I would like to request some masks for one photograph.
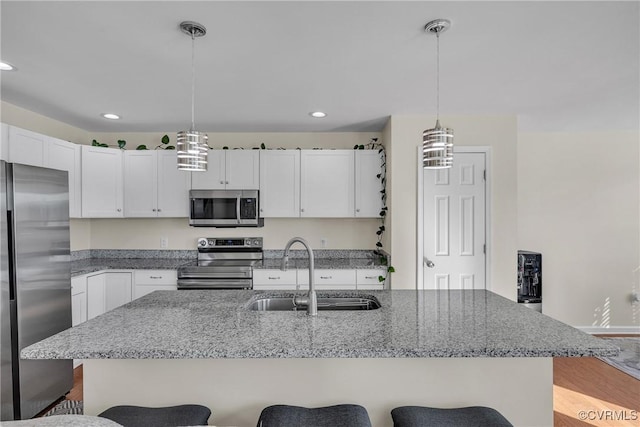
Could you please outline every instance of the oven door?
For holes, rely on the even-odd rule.
[[[200,278],[198,279],[178,279],[177,284],[177,290],[232,290],[252,289],[252,279],[212,279]]]

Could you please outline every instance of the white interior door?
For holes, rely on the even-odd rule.
[[[424,237],[423,242],[423,277],[425,289],[486,289],[485,220],[485,153],[455,153],[453,167],[449,169],[423,170],[423,222]]]

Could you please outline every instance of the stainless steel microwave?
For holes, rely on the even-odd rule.
[[[264,223],[259,214],[259,190],[190,190],[190,212],[189,225],[199,227],[261,227]]]

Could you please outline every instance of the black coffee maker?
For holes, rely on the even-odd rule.
[[[542,280],[541,253],[519,250],[518,253],[518,272],[517,279],[518,301],[526,306],[536,310],[542,313]]]

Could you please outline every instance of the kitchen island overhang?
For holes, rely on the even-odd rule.
[[[23,358],[67,358],[86,359],[84,377],[85,407],[90,415],[117,404],[162,405],[189,402],[207,404],[213,411],[215,424],[254,425],[261,409],[269,404],[284,403],[311,406],[340,403],[360,403],[368,409],[375,426],[391,425],[389,410],[398,405],[415,404],[447,407],[485,404],[497,409],[516,425],[552,425],[552,356],[606,356],[618,353],[616,347],[492,293],[483,291],[408,291],[318,292],[322,295],[368,295],[380,300],[381,309],[365,311],[323,311],[313,319],[304,312],[258,312],[247,309],[252,298],[293,295],[285,292],[231,291],[158,291],[23,350]]]

